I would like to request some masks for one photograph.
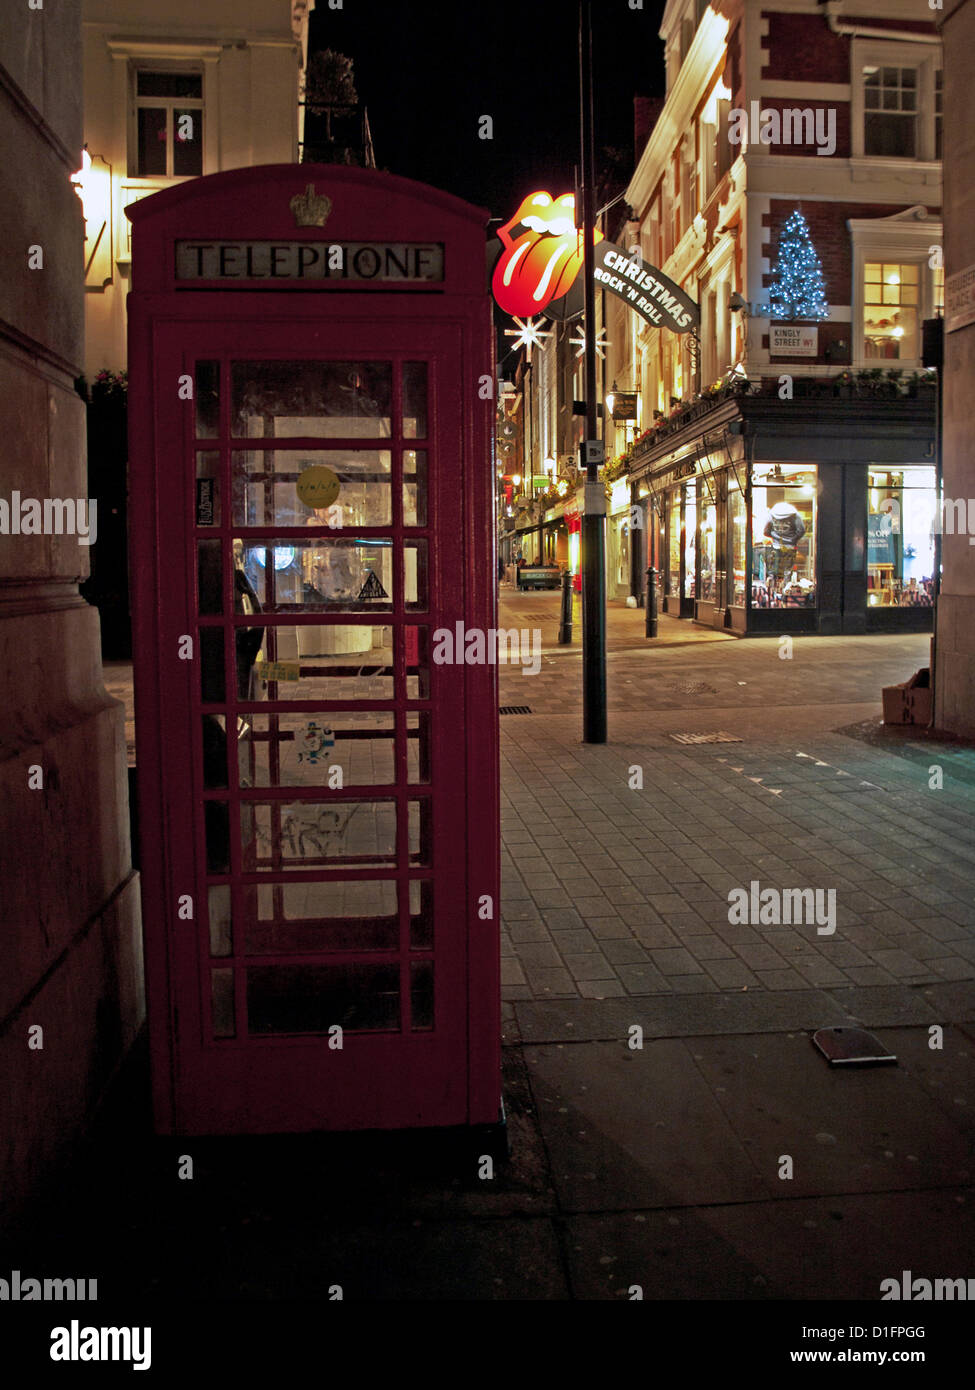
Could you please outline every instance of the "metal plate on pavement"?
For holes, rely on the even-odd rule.
[[[852,1027],[831,1027],[818,1030],[813,1035],[812,1042],[832,1066],[896,1064],[897,1060],[874,1035],[863,1029]]]

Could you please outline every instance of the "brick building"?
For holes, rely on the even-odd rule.
[[[622,426],[606,438],[618,505],[609,517],[609,551],[619,553],[634,502],[644,509],[645,527],[628,550],[631,592],[641,593],[648,556],[660,570],[664,611],[730,630],[848,632],[930,628],[934,585],[935,391],[923,367],[922,324],[940,313],[943,299],[941,204],[941,48],[936,24],[908,0],[714,0],[669,0],[660,31],[666,48],[667,90],[625,195],[636,219],[627,228],[628,241],[700,304],[700,331],[681,334],[643,324],[620,300],[609,311],[610,379],[639,396],[635,446]]]

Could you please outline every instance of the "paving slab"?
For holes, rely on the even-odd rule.
[[[804,1033],[768,1037],[695,1039],[688,1044],[697,1065],[732,1124],[736,1134],[777,1197],[873,1191],[898,1191],[970,1184],[975,1178],[975,1159],[968,1136],[905,1068],[890,1066],[866,1068],[831,1068]],[[792,1178],[778,1177],[784,1155],[792,1160]]]
[[[750,1200],[771,1195],[682,1042],[663,1040],[649,1042],[639,1051],[620,1043],[527,1047],[524,1055],[538,1109],[538,1119],[552,1162],[552,1177],[563,1212],[679,1206],[701,1202]]]
[[[922,992],[925,998],[929,1000],[938,1017],[933,1021],[975,1022],[975,984],[971,981],[964,981],[925,986]]]
[[[927,1278],[970,1277],[975,1239],[975,1190],[969,1187],[939,1192],[885,1193],[777,1201],[761,1208],[734,1206],[710,1209],[704,1217],[715,1236],[760,1268],[771,1296],[777,1299],[836,1300],[867,1300],[875,1306],[869,1313],[870,1324],[892,1321],[910,1325],[912,1311],[920,1317],[931,1304],[878,1303],[884,1278],[900,1279],[904,1269]]]
[[[638,1288],[643,1300],[766,1300],[775,1296],[759,1263],[752,1260],[747,1249],[738,1249],[734,1240],[714,1230],[707,1207],[665,1211],[631,1211],[573,1215],[565,1220],[565,1244],[572,1295],[575,1299],[630,1301]],[[745,1208],[755,1222],[765,1208],[753,1204]]]
[[[928,1095],[957,1128],[967,1134],[971,1144],[975,1139],[975,1046],[972,1036],[961,1028],[949,1025],[941,1027],[940,1034],[931,1028],[884,1029],[884,1042],[898,1058],[898,1065],[921,1085]],[[975,1150],[972,1151],[972,1166],[975,1171]]]
[[[525,1042],[589,1041],[626,1038],[629,1026],[639,1023],[646,1037],[677,1037],[774,1032],[849,1024],[852,1018],[832,995],[816,990],[797,990],[780,993],[675,995],[659,994],[596,1005],[590,1001],[578,1000],[518,1002],[514,1007]]]
[[[860,988],[837,987],[829,991],[831,998],[842,1007],[846,1014],[868,1028],[940,1022],[934,1001],[921,989],[903,985],[882,985],[878,984]],[[853,971],[848,969],[847,974],[853,975]]]

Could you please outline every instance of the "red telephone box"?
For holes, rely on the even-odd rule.
[[[161,1133],[218,1134],[497,1123],[500,1101],[498,700],[495,665],[446,660],[437,633],[497,627],[490,435],[494,418],[491,313],[485,270],[485,213],[431,187],[369,170],[305,165],[250,168],[189,181],[133,205],[132,290],[129,297],[131,555],[145,949],[155,1115]]]

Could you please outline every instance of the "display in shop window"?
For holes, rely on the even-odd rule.
[[[868,478],[867,604],[869,608],[930,607],[933,603],[937,501],[934,466],[916,466],[895,470],[870,468]]]
[[[814,469],[801,470],[777,464],[755,472],[753,479],[752,572],[752,607],[815,607],[816,599],[815,564],[815,520],[816,474]]]

